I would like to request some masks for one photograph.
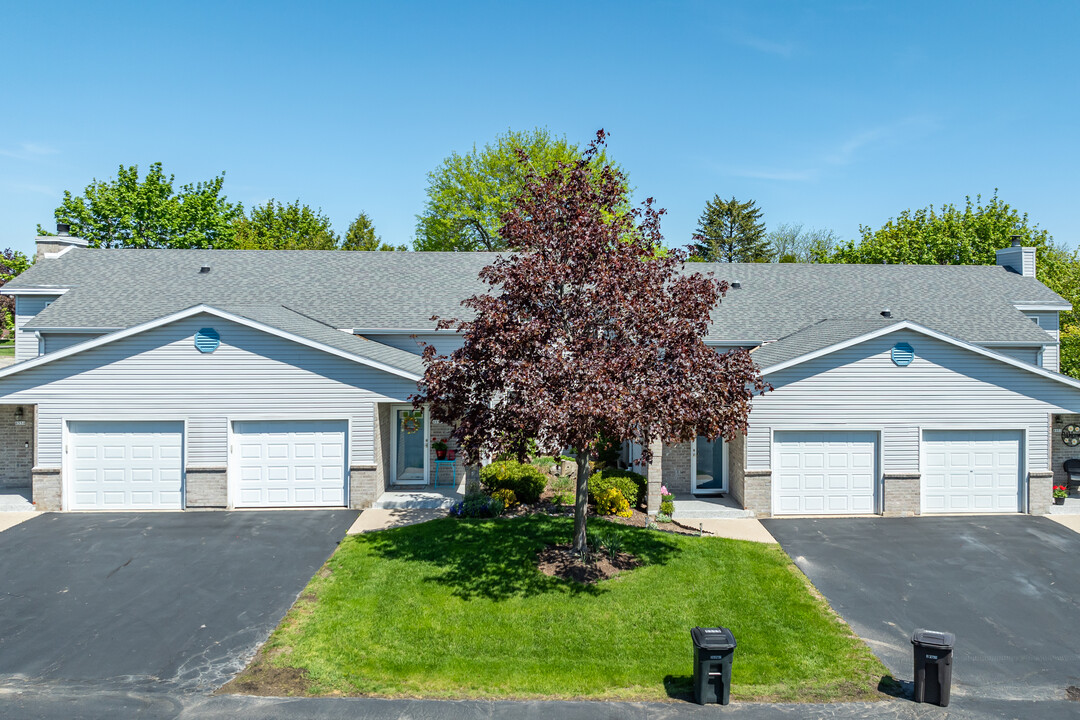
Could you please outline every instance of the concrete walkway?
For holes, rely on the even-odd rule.
[[[346,533],[352,535],[421,523],[447,516],[449,510],[436,508],[370,508],[363,511]]]
[[[1047,515],[1048,518],[1080,534],[1080,515]]]
[[[0,512],[0,532],[7,530],[40,515],[41,514],[30,510],[30,512]]]
[[[694,527],[700,525],[705,532],[714,536],[732,539],[743,540],[765,543],[773,543],[777,542],[768,530],[755,518],[730,519],[707,518],[703,519],[681,519],[677,522],[683,525]]]

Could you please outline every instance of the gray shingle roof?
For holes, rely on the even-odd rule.
[[[416,354],[348,333],[312,319],[299,312],[283,306],[251,305],[234,305],[217,308],[329,346],[356,355],[420,376],[424,375],[424,365],[420,355]]]
[[[763,370],[773,366],[845,341],[850,340],[897,323],[895,319],[879,318],[874,320],[828,319],[816,323],[785,337],[761,346],[751,351],[752,358]]]
[[[176,250],[111,250],[75,249],[59,258],[39,262],[7,286],[12,289],[36,286],[72,289],[27,324],[27,328],[92,327],[127,327],[200,303],[221,307],[241,305],[283,305],[334,328],[433,330],[432,315],[465,316],[460,300],[487,289],[476,274],[496,256],[490,253],[460,253]],[[969,342],[1043,343],[1048,336],[1013,307],[1013,303],[1068,304],[1038,281],[992,266],[838,265],[783,264],[687,264],[686,272],[711,271],[720,279],[741,281],[714,311],[709,341],[757,342],[785,337],[828,318],[878,323],[881,309],[889,307],[895,320],[909,320]],[[208,274],[198,272],[203,264],[212,267]]]

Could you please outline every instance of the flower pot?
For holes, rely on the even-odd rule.
[[[438,460],[442,460],[446,459],[447,452],[446,448],[441,450],[436,450],[436,457]]]
[[[1054,500],[1054,504],[1057,505],[1063,505],[1065,501],[1066,498],[1060,497],[1055,497]]]

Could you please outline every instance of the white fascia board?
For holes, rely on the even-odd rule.
[[[190,308],[51,353],[11,365],[0,370],[0,378],[63,359],[69,356],[136,335],[149,330],[200,314],[208,314],[243,325],[362,364],[418,382],[422,378],[412,373],[300,336],[248,318],[205,305],[198,305]]]
[[[1024,362],[983,347],[941,333],[909,321],[903,321],[789,360],[762,370],[762,375],[768,375],[873,339],[902,330],[909,330],[967,350],[1004,363],[1025,371],[1080,389],[1080,381]]]
[[[355,335],[380,334],[378,335],[399,335],[456,333],[456,330],[449,329],[441,330],[431,327],[427,328],[419,329],[385,328],[352,328],[345,331]]]
[[[1020,311],[1068,311],[1072,309],[1072,306],[1066,303],[1059,304],[1039,303],[1013,303],[1013,306]]]
[[[7,295],[35,295],[39,296],[62,295],[69,291],[70,288],[9,288],[6,286],[0,289],[0,294]]]
[[[1027,341],[1023,342],[1011,341],[987,341],[975,343],[978,345],[986,347],[1017,347],[1040,348],[1049,345],[1053,345],[1057,344],[1054,340],[1049,339],[1044,342],[1035,342]]]
[[[107,333],[111,333],[123,329],[119,327],[94,328],[88,327],[54,327],[50,326],[42,327],[33,327],[28,325],[23,329],[38,331],[44,333],[65,333],[69,334],[90,333],[96,333],[100,334]]]

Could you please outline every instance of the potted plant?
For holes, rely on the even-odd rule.
[[[431,444],[436,453],[436,458],[443,461],[446,457],[447,451],[447,444],[441,440],[436,440]]]
[[[1068,488],[1064,485],[1055,485],[1053,489],[1054,504],[1059,505],[1063,505],[1068,495]]]

